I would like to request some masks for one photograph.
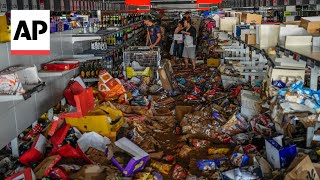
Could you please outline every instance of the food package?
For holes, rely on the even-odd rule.
[[[54,155],[56,156],[51,156],[44,159],[34,170],[34,171],[36,175],[37,179],[40,179],[44,177],[48,176],[52,169],[58,162],[61,158],[61,156],[59,155]]]
[[[29,165],[29,163],[35,162],[39,162],[40,160],[44,158],[45,150],[45,146],[47,142],[47,140],[41,133],[34,141],[31,148],[22,155],[19,157],[19,161],[23,164],[27,166]]]
[[[125,89],[123,86],[120,81],[120,80],[114,78],[105,70],[101,71],[100,72],[99,77],[98,88],[99,94],[105,99],[111,99],[116,98],[127,91]]]
[[[36,180],[36,177],[32,169],[31,168],[27,168],[25,169],[20,171],[14,174],[9,177],[8,177],[4,180],[22,180],[20,179],[27,180]]]
[[[13,66],[15,67],[10,67],[0,72],[0,93],[3,94],[15,94],[19,95],[23,94],[29,89],[33,86],[35,86],[42,82],[42,81],[38,75],[38,72],[36,66]]]
[[[240,154],[242,153],[235,152],[231,157],[231,161],[233,165],[240,167],[245,166],[247,165],[249,160],[249,156],[245,154]]]
[[[126,177],[138,172],[142,170],[145,166],[150,157],[149,154],[128,139],[124,137],[115,142],[114,144],[119,148],[127,153],[132,156],[132,157],[128,163],[124,167],[118,163],[118,162],[115,157],[112,157],[111,160],[113,163]]]

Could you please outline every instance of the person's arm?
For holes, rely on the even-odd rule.
[[[157,38],[155,42],[156,43],[151,44],[150,47],[151,48],[152,48],[158,44],[161,40],[161,29],[159,28],[155,28],[155,33],[157,34]]]
[[[157,33],[157,38],[154,44],[151,44],[150,48],[152,48],[158,44],[161,40],[161,34],[159,33]]]
[[[149,31],[147,31],[146,40],[146,45],[147,47],[150,42],[150,38]]]

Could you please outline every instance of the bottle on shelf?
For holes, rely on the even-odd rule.
[[[85,78],[90,78],[91,74],[91,68],[89,64],[86,64],[86,71],[85,76],[86,74]]]
[[[93,40],[91,43],[91,50],[96,50],[95,46],[95,42]]]
[[[91,64],[91,70],[90,68],[91,71],[90,76],[91,74],[90,78],[94,78],[95,76],[95,71],[96,73],[93,61]]]
[[[86,76],[86,68],[84,63],[82,63],[80,67],[80,74],[81,78],[85,78]]]

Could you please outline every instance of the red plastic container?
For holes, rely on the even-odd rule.
[[[42,69],[46,71],[64,71],[73,69],[79,67],[80,62],[77,60],[56,60],[43,64],[42,65]]]

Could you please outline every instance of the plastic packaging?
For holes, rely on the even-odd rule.
[[[199,160],[197,163],[199,170],[204,171],[208,171],[218,169],[221,164],[224,163],[226,159],[217,159],[213,160]]]
[[[208,149],[208,153],[209,155],[220,154],[224,154],[224,155],[228,154],[229,151],[230,153],[230,148],[210,148]]]
[[[152,167],[158,170],[160,173],[168,175],[171,169],[172,165],[168,164],[161,163],[161,162],[160,162],[155,161],[151,162],[151,167]]]
[[[249,158],[247,155],[235,152],[231,157],[231,161],[233,165],[240,167],[244,166],[248,164]]]

